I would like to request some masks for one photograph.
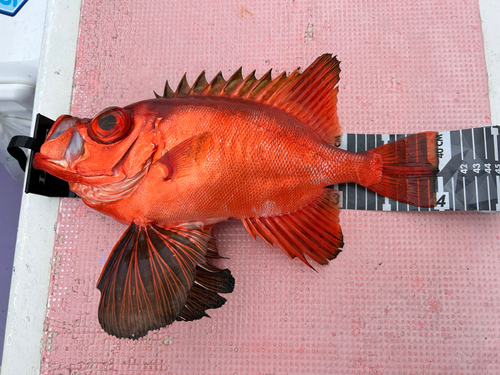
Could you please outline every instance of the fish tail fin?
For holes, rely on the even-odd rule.
[[[382,175],[380,181],[366,187],[383,196],[418,207],[434,207],[436,203],[435,181],[438,170],[438,164],[436,140],[436,132],[424,132],[409,136],[391,143],[378,147],[366,152],[378,154],[382,159]]]

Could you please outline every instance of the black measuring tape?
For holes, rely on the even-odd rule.
[[[500,171],[499,126],[485,126],[476,128],[443,132],[437,134],[439,169],[437,176],[436,197],[436,208],[421,208],[402,203],[379,195],[361,186],[352,183],[334,185],[341,193],[341,208],[362,210],[397,211],[463,211],[467,210],[489,212],[500,212]],[[345,134],[342,139],[340,148],[353,152],[365,151],[405,137],[410,134],[385,135],[363,134]]]

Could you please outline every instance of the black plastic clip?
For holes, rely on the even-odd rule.
[[[37,113],[34,133],[34,137],[20,136],[14,136],[9,143],[7,150],[18,162],[22,170],[26,172],[26,182],[25,193],[32,193],[49,197],[78,197],[75,193],[70,190],[67,182],[47,173],[47,172],[40,170],[33,169],[33,160],[35,153],[39,151],[46,138],[46,136],[55,121]],[[31,150],[31,154],[28,163],[25,153],[21,148],[26,148]]]

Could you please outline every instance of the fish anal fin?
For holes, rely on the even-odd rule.
[[[278,246],[283,251],[292,258],[297,257],[310,267],[307,257],[320,264],[326,264],[337,256],[343,245],[342,234],[338,218],[339,193],[335,189],[326,188],[320,196],[307,206],[300,210],[280,216],[257,218],[246,218],[241,220],[252,237],[260,237],[269,244]]]
[[[324,54],[316,59],[302,74],[298,69],[294,71],[287,77],[285,72],[272,79],[270,70],[259,79],[255,78],[255,70],[243,79],[240,67],[226,83],[220,71],[208,85],[203,72],[198,78],[194,85],[190,87],[184,74],[175,94],[166,83],[163,98],[197,95],[235,97],[260,102],[278,108],[296,117],[312,128],[326,142],[330,144],[337,144],[340,140],[342,134],[338,119],[336,107],[340,68],[338,59],[329,54]]]
[[[114,248],[104,267],[97,285],[101,293],[99,308],[99,322],[106,332],[117,337],[136,339],[145,335],[151,330],[155,330],[170,324],[179,317],[187,302],[189,293],[195,283],[197,266],[206,262],[205,255],[211,237],[200,229],[185,226],[165,227],[155,225],[144,227],[132,223]]]
[[[210,132],[206,132],[193,136],[183,141],[174,147],[157,161],[163,164],[168,168],[168,176],[166,176],[165,180],[182,177],[188,175],[194,166],[198,165],[204,161],[210,148],[212,138]]]

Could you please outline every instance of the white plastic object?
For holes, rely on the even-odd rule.
[[[16,160],[9,155],[6,150],[11,138],[16,135],[29,135],[32,116],[38,61],[26,61],[24,62],[0,62],[0,161],[5,167],[11,176],[22,182],[24,177],[24,173],[18,164]]]

